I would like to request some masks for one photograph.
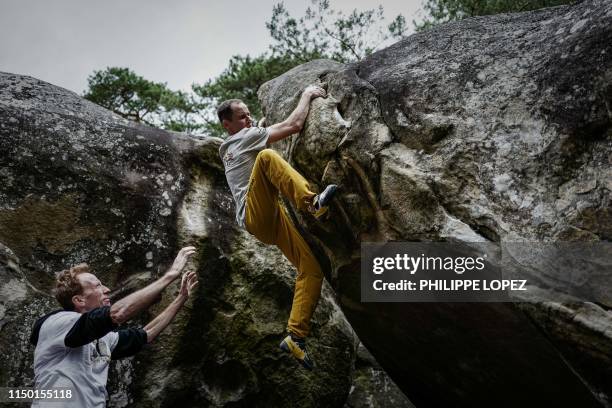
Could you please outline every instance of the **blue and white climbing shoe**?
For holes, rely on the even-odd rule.
[[[334,184],[330,184],[325,188],[323,192],[315,196],[313,200],[314,214],[313,214],[317,219],[324,215],[327,211],[330,203],[336,192],[338,187]]]

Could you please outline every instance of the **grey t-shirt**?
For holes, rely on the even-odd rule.
[[[245,128],[238,132],[228,137],[220,146],[219,153],[224,164],[226,177],[236,205],[236,221],[240,227],[245,228],[246,208],[246,197],[248,190],[251,173],[258,153],[267,147],[268,135],[267,128],[255,127]]]
[[[67,334],[81,316],[78,312],[62,311],[49,317],[41,326],[34,357],[35,385],[36,389],[46,390],[54,388],[70,389],[72,393],[72,400],[35,400],[31,407],[91,407],[102,408],[106,406],[107,393],[106,385],[111,354],[118,342],[118,333],[110,332],[100,339],[80,347],[71,348],[64,345],[64,340]]]

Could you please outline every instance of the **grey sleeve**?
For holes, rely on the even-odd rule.
[[[254,127],[249,129],[243,138],[241,142],[241,150],[245,151],[252,150],[259,151],[264,149],[267,147],[268,137],[268,131],[266,128],[258,127]]]

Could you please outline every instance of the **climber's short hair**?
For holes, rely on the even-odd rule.
[[[232,108],[232,104],[237,103],[245,103],[239,99],[230,99],[224,101],[218,106],[217,110],[217,114],[220,122],[222,123],[224,119],[232,121],[232,115],[233,113]]]
[[[55,297],[65,311],[74,311],[74,305],[72,301],[73,296],[81,294],[83,289],[77,277],[80,273],[91,273],[89,267],[86,263],[82,263],[57,273],[56,278]]]

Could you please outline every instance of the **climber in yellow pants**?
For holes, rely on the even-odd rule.
[[[336,185],[329,185],[318,195],[310,190],[308,182],[277,153],[267,147],[273,143],[300,131],[303,127],[312,99],[325,96],[325,92],[321,87],[310,86],[303,92],[298,105],[285,121],[265,128],[255,126],[247,106],[241,101],[236,99],[223,102],[217,110],[220,121],[229,134],[219,149],[225,168],[226,177],[236,204],[236,219],[239,225],[264,243],[276,245],[298,270],[292,307],[288,324],[289,335],[280,343],[281,349],[293,355],[305,368],[312,369],[314,365],[306,350],[305,339],[310,330],[310,321],[320,295],[323,276],[319,265],[308,245],[295,227],[279,201],[279,192],[300,210],[308,211],[317,217],[324,213],[336,190]]]
[[[303,339],[309,334],[310,321],[320,294],[323,276],[319,265],[312,252],[278,201],[278,192],[289,199],[293,205],[301,210],[309,210],[315,194],[309,190],[307,181],[273,150],[265,149],[258,154],[252,173],[246,203],[246,229],[265,244],[276,244],[287,258],[298,270],[292,307],[287,329]]]

